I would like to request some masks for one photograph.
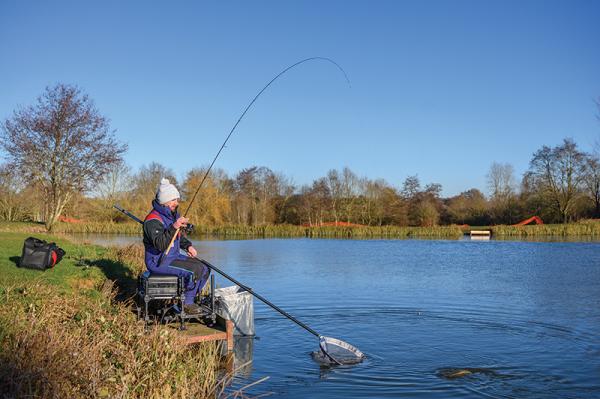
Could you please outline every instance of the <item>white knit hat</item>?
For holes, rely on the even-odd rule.
[[[169,180],[165,178],[162,178],[156,194],[156,198],[160,204],[164,204],[172,200],[180,198],[180,194],[176,187],[172,184],[171,184]]]

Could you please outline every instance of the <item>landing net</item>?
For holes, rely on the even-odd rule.
[[[318,363],[329,365],[342,365],[359,363],[366,357],[363,353],[355,347],[348,343],[335,338],[320,336],[319,341],[320,351],[311,353],[313,357]]]

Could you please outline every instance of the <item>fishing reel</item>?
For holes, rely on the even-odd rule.
[[[183,228],[184,232],[188,235],[190,235],[194,232],[195,226],[193,224],[189,223],[184,227]]]

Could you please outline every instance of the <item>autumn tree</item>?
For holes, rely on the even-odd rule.
[[[222,225],[229,221],[231,210],[229,179],[226,173],[220,169],[212,169],[201,187],[200,184],[206,173],[206,168],[190,170],[187,175],[182,185],[182,193],[187,201],[181,205],[186,209],[194,194],[198,189],[198,193],[188,212],[188,216],[193,224],[202,225]]]
[[[385,180],[381,179],[371,180],[363,177],[360,182],[362,199],[361,206],[360,223],[368,225],[377,225],[394,224],[403,225],[407,223],[404,202],[396,190],[388,184]]]
[[[47,230],[51,230],[66,206],[75,194],[89,191],[108,171],[112,165],[120,161],[127,148],[125,144],[119,143],[110,128],[108,119],[100,114],[92,100],[77,87],[64,84],[58,84],[47,88],[37,100],[36,104],[14,111],[13,115],[5,120],[2,126],[2,145],[9,165],[26,180],[38,184],[42,191],[45,206],[44,219]]]
[[[474,188],[461,193],[457,196],[448,199],[448,204],[447,211],[451,218],[451,222],[460,224],[481,225],[487,224],[489,222],[487,214],[487,201],[482,192]]]
[[[152,201],[155,197],[158,187],[162,178],[168,178],[172,184],[178,186],[176,178],[172,169],[168,168],[161,164],[156,162],[151,162],[150,164],[142,166],[131,178],[131,188],[127,199],[123,202],[133,214],[146,215],[151,209],[151,205]]]
[[[417,175],[406,177],[401,192],[402,197],[407,204],[409,225],[429,227],[437,225],[440,220],[440,216],[443,205],[440,196],[443,187],[437,183],[433,183],[426,185],[424,189],[421,189],[421,184]]]

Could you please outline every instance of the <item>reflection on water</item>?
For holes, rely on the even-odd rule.
[[[254,308],[257,339],[245,341],[246,348],[237,355],[237,365],[253,359],[235,379],[239,387],[268,375],[271,379],[251,388],[251,393],[275,392],[275,397],[296,398],[368,398],[391,397],[428,398],[585,398],[600,397],[600,245],[596,242],[550,242],[443,240],[337,240],[274,239],[237,241],[194,241],[201,255],[320,333],[347,341],[365,353],[368,358],[360,365],[320,368],[309,355],[318,348],[318,339],[256,300]],[[444,378],[439,370],[467,371],[454,378]],[[231,284],[218,277],[218,284],[226,286]]]
[[[234,342],[233,357],[234,355],[234,369],[237,377],[244,379],[249,378],[252,374],[252,362],[253,360],[254,336],[236,336]]]

